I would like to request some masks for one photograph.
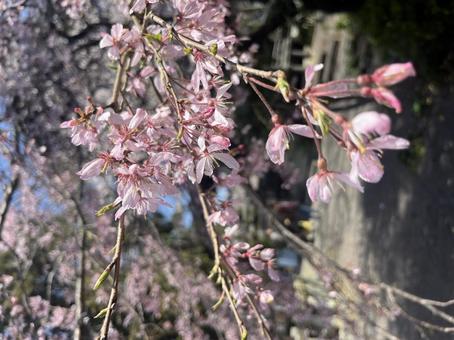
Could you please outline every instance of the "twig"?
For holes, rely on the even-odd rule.
[[[411,315],[407,312],[398,304],[396,300],[392,289],[387,289],[386,291],[390,302],[395,306],[403,317],[426,329],[437,331],[443,333],[454,333],[454,327],[444,327],[437,325],[431,323],[423,320],[421,320]]]
[[[206,204],[205,198],[205,194],[201,190],[199,186],[197,186],[197,190],[199,198],[202,208],[203,214],[206,224],[207,229],[212,243],[215,261],[214,265],[210,273],[210,277],[219,272],[220,265],[219,242],[213,225],[210,221],[208,208]]]
[[[108,106],[110,106],[117,110],[118,106],[118,99],[123,86],[123,77],[126,72],[128,61],[129,63],[129,53],[125,53],[120,59],[120,60],[119,64],[117,68],[116,77],[114,82],[112,96],[110,102]]]
[[[276,115],[278,115],[277,114],[268,102],[264,96],[258,89],[254,83],[255,82],[249,82],[249,84],[254,91],[260,99],[267,109],[271,116]],[[247,76],[246,79],[249,79]]]
[[[176,31],[172,25],[168,23],[162,18],[151,12],[146,16],[162,27],[165,28],[174,35],[175,38],[185,47],[195,48],[212,56],[221,62],[225,64],[229,64],[235,67],[237,71],[244,75],[249,74],[257,76],[275,82],[277,82],[276,71],[266,71],[257,69],[243,65],[225,58],[218,54],[214,54],[210,52],[210,47],[183,35]]]
[[[100,333],[99,340],[108,340],[108,334],[111,318],[116,302],[118,298],[118,290],[120,275],[120,265],[121,259],[122,245],[124,238],[124,215],[122,215],[118,223],[117,232],[117,238],[115,247],[115,251],[113,261],[115,263],[114,280],[110,295],[109,301],[106,309],[106,313]]]
[[[425,299],[404,291],[398,288],[390,286],[384,283],[381,283],[380,286],[382,288],[393,293],[393,295],[397,295],[403,298],[418,304],[430,311],[435,315],[454,325],[454,317],[444,312],[439,310],[438,308],[434,307],[433,302],[438,303],[437,301],[429,300]],[[443,302],[438,302],[439,303],[443,304]]]
[[[230,292],[230,288],[228,286],[224,276],[223,275],[221,271],[221,280],[221,285],[223,290],[229,301],[229,305],[231,310],[234,315],[240,333],[241,339],[246,339],[247,337],[247,330],[240,316],[235,303],[232,296]]]
[[[304,118],[312,131],[312,132],[314,135],[314,140],[316,147],[318,155],[318,158],[319,160],[324,159],[320,141],[317,137],[317,133],[310,119],[309,119],[307,111],[303,104],[302,106],[301,104],[301,110]]]
[[[266,338],[267,340],[271,340],[272,339],[268,328],[262,315],[259,311],[255,303],[252,299],[248,293],[246,293],[246,297],[250,306],[251,306],[261,329],[262,333]]]
[[[20,174],[16,173],[7,187],[4,192],[4,199],[1,206],[0,207],[0,236],[2,231],[10,205],[12,201],[12,198],[15,192],[18,187],[20,180]]]

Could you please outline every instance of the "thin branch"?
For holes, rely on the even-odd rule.
[[[122,247],[123,242],[124,238],[124,228],[125,230],[124,221],[125,218],[123,214],[118,222],[117,233],[117,238],[115,247],[115,251],[113,261],[115,263],[114,280],[111,290],[109,301],[106,309],[106,313],[100,333],[99,340],[108,340],[108,333],[112,314],[116,304],[118,297],[118,289],[120,277],[120,267]]]
[[[117,68],[116,77],[114,82],[112,96],[110,102],[108,106],[110,106],[117,110],[118,107],[118,99],[121,91],[123,87],[123,78],[126,73],[127,68],[129,63],[129,53],[125,53],[121,58],[119,64]]]
[[[249,82],[249,84],[254,91],[257,95],[263,104],[264,104],[271,116],[276,115],[278,115],[277,114],[268,102],[264,96],[258,89],[254,82]],[[249,80],[249,78],[247,77],[245,78]]]
[[[454,325],[454,317],[442,311],[435,307],[433,303],[439,303],[443,304],[443,302],[439,302],[422,298],[407,292],[395,287],[390,286],[384,283],[380,283],[380,287],[388,291],[390,291],[395,295],[397,295],[403,298],[418,304],[430,311],[435,315],[450,323]]]
[[[240,333],[241,339],[246,339],[247,337],[247,330],[240,316],[235,303],[232,296],[230,292],[230,288],[228,286],[224,276],[223,276],[221,272],[221,284],[223,291],[227,297],[229,301],[229,305],[231,310],[234,315]]]
[[[396,300],[393,292],[391,289],[387,289],[387,295],[389,299],[389,300],[400,313],[400,315],[418,325],[419,325],[424,328],[431,330],[437,331],[443,333],[454,333],[454,327],[444,327],[437,325],[431,323],[423,320],[421,320],[411,315],[400,306]]]
[[[20,180],[20,175],[16,172],[4,192],[4,199],[1,206],[0,207],[0,236],[2,231],[6,218],[6,216],[9,210],[12,199],[13,196],[18,187]]]
[[[220,267],[219,242],[213,225],[210,221],[208,208],[205,199],[205,194],[201,190],[199,186],[197,186],[197,190],[199,198],[202,208],[203,214],[206,224],[207,229],[212,243],[214,255],[215,260],[214,265],[210,273],[210,277],[217,273]]]
[[[244,75],[249,74],[257,76],[275,82],[277,81],[277,76],[276,71],[267,71],[261,70],[246,66],[223,57],[220,55],[211,53],[209,45],[207,46],[200,42],[196,41],[177,32],[173,26],[165,21],[165,20],[151,12],[146,16],[162,27],[170,31],[178,41],[185,47],[194,48],[198,50],[206,53],[212,56],[221,62],[225,64],[229,64],[235,67],[237,71]]]

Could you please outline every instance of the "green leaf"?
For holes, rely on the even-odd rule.
[[[317,121],[319,125],[323,136],[325,136],[329,134],[330,127],[331,123],[331,119],[327,116],[325,112],[321,110],[318,110],[316,111]]]
[[[246,340],[248,336],[248,332],[244,326],[242,326],[241,335],[241,340]]]
[[[103,309],[94,317],[95,319],[104,317],[107,313],[108,309],[107,307]]]
[[[97,290],[103,283],[107,278],[110,273],[110,272],[112,268],[111,266],[108,266],[101,274],[95,284],[93,288],[95,290]]]
[[[119,204],[114,203],[110,203],[102,207],[96,212],[96,216],[99,217],[112,210],[116,208]]]
[[[279,74],[276,84],[276,88],[280,91],[285,101],[288,102],[290,101],[289,97],[290,91],[290,86],[285,77],[285,75],[283,72]]]
[[[161,32],[156,34],[149,33],[145,34],[145,38],[150,42],[155,41],[162,42],[162,34]]]

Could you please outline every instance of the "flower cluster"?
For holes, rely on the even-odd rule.
[[[128,90],[142,97],[146,91],[145,80],[151,76],[162,96],[170,96],[151,112],[144,108],[132,109],[129,105],[119,112],[108,109],[96,108],[92,102],[85,110],[76,109],[80,117],[63,123],[60,127],[71,128],[72,142],[76,145],[88,145],[91,152],[97,147],[108,147],[98,152],[98,157],[84,166],[78,174],[85,180],[106,172],[111,172],[117,179],[117,198],[113,205],[122,205],[115,216],[119,218],[128,208],[142,214],[155,211],[160,204],[164,204],[163,196],[177,193],[177,186],[187,182],[200,183],[204,176],[213,176],[215,168],[223,165],[235,171],[239,171],[239,164],[229,152],[230,135],[235,123],[229,118],[231,109],[228,105],[230,83],[222,80],[223,72],[217,59],[212,55],[208,55],[196,50],[186,51],[172,39],[171,32],[156,25],[151,25],[143,32],[137,27],[128,29],[116,23],[109,34],[104,34],[100,44],[100,48],[108,48],[109,59],[120,61],[121,56],[132,54],[129,67],[148,65],[137,69],[139,75],[132,77]],[[236,37],[222,31],[219,22],[223,22],[226,11],[222,5],[210,4],[194,1],[174,1],[175,14],[178,19],[177,30],[187,33],[187,26],[198,27],[190,34],[196,38],[210,41],[206,44],[211,50],[216,49],[215,55],[230,55],[229,47]],[[195,65],[191,78],[172,83],[170,79],[176,79],[179,72],[177,61],[188,57],[184,54],[189,54]],[[137,1],[132,8],[132,12],[142,12],[146,5],[145,1]],[[108,144],[103,146],[99,140],[107,134]],[[165,63],[159,64],[152,61],[165,56]],[[186,96],[184,101],[176,97]]]
[[[315,73],[323,68],[323,64],[308,67],[305,72],[306,84],[304,88],[298,91],[298,102],[302,115],[307,122],[308,126],[299,124],[287,125],[281,125],[276,115],[272,112],[272,120],[275,126],[270,132],[266,146],[267,152],[271,161],[276,164],[283,164],[285,150],[289,148],[289,136],[291,132],[314,139],[318,153],[318,173],[308,178],[307,183],[308,194],[312,201],[329,202],[336,187],[346,184],[362,192],[363,190],[360,180],[371,183],[379,182],[385,172],[380,159],[383,150],[388,149],[398,150],[408,148],[409,144],[407,140],[389,134],[391,129],[391,120],[386,114],[375,112],[364,112],[357,115],[350,121],[340,114],[331,110],[325,106],[323,98],[341,98],[359,96],[373,97],[377,102],[393,108],[397,112],[401,112],[401,104],[391,91],[384,87],[394,84],[416,74],[411,63],[386,65],[378,69],[371,75],[363,75],[355,79],[338,80],[320,84],[312,85]],[[332,136],[345,151],[351,162],[350,174],[327,170],[327,162],[322,153],[321,146],[321,140],[328,135]]]
[[[415,74],[411,63],[384,66],[372,74],[314,85],[315,73],[322,69],[323,65],[310,66],[305,70],[306,82],[304,89],[295,89],[289,84],[283,71],[262,71],[239,63],[234,50],[237,39],[225,25],[225,17],[228,12],[224,1],[172,0],[165,3],[154,0],[135,0],[130,10],[135,25],[131,29],[115,23],[110,34],[104,34],[100,43],[100,48],[107,48],[107,56],[118,65],[112,100],[107,106],[98,108],[91,100],[85,110],[77,109],[78,118],[62,123],[61,127],[71,129],[72,141],[75,145],[87,145],[90,151],[97,151],[97,157],[83,166],[78,174],[84,181],[105,172],[115,176],[117,197],[106,209],[117,208],[115,216],[117,220],[129,210],[144,215],[157,210],[159,206],[165,204],[165,196],[177,194],[182,185],[190,183],[198,185],[208,176],[217,185],[230,188],[245,182],[240,163],[234,157],[239,149],[232,148],[232,138],[235,126],[232,116],[233,106],[229,92],[232,83],[224,80],[226,71],[242,77],[248,82],[270,112],[272,126],[265,148],[272,163],[282,165],[293,134],[313,140],[318,150],[318,172],[307,180],[308,194],[313,201],[329,202],[336,186],[345,184],[363,191],[361,181],[375,183],[381,179],[384,170],[379,158],[384,149],[402,149],[408,147],[408,141],[390,134],[391,124],[388,115],[375,112],[363,112],[350,121],[339,113],[331,111],[326,105],[326,98],[342,98],[356,96],[369,97],[400,112],[400,102],[387,87]],[[199,194],[215,254],[215,264],[211,274],[217,274],[222,282],[224,295],[232,294],[237,304],[253,296],[263,306],[273,301],[272,291],[262,288],[263,277],[257,274],[266,271],[271,280],[280,280],[275,268],[275,251],[260,244],[252,246],[244,242],[234,242],[231,237],[238,226],[239,217],[229,200],[219,203],[215,194],[201,193],[199,187]],[[351,172],[343,173],[329,170],[321,148],[322,141],[329,136],[333,137],[351,161]],[[286,103],[295,102],[304,124],[284,123],[282,118],[273,109],[257,87],[278,92]],[[149,106],[147,99],[151,90],[160,101],[157,105]],[[224,227],[224,236],[220,239],[214,230],[219,226]],[[172,20],[166,20],[156,15],[162,9]],[[258,169],[266,169],[259,159],[254,165]]]

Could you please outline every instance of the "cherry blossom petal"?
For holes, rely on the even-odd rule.
[[[375,100],[379,103],[394,109],[396,113],[400,113],[402,110],[401,104],[397,97],[394,94],[394,93],[389,90],[385,88],[379,87],[381,88],[371,89],[371,93]]]
[[[197,162],[196,167],[196,182],[199,183],[201,182],[204,174],[205,168],[207,161],[206,157],[203,157]]]
[[[100,174],[105,163],[106,162],[102,159],[98,158],[85,164],[82,168],[77,174],[79,175],[82,180],[86,180],[91,178]]]
[[[362,180],[371,183],[376,183],[380,181],[384,173],[384,169],[382,164],[376,153],[373,151],[368,151],[361,153],[356,151],[351,153],[352,163],[352,168],[354,165],[358,175]]]
[[[291,125],[288,125],[287,127],[292,133],[297,134],[301,136],[310,138],[314,138],[314,134],[311,128],[308,126],[300,124],[295,124]]]
[[[285,130],[284,126],[281,125],[273,128],[270,133],[266,143],[266,150],[269,157],[272,162],[276,164],[282,164],[285,159],[285,151],[288,147],[288,139]]]
[[[113,37],[108,34],[104,33],[103,37],[100,42],[100,48],[102,48],[109,47],[113,45]]]
[[[403,138],[398,137],[391,135],[385,135],[372,140],[367,144],[367,148],[369,149],[373,149],[377,150],[382,149],[395,149],[393,150],[407,149],[410,145],[409,141]]]
[[[137,109],[135,114],[131,120],[130,121],[128,127],[128,129],[132,130],[137,128],[144,120],[147,116],[147,112],[145,110],[138,108],[140,109]]]
[[[223,163],[228,167],[233,170],[239,170],[240,166],[238,162],[236,161],[234,157],[227,153],[213,153],[212,156],[217,159]]]
[[[389,133],[391,129],[391,120],[388,115],[372,111],[363,112],[354,117],[351,122],[354,131],[367,135],[367,134],[376,133],[381,136],[385,135]]]
[[[308,66],[305,70],[305,79],[306,85],[305,83],[305,88],[309,88],[312,84],[312,81],[316,72],[320,71],[323,67],[323,64],[315,64],[317,65],[312,65]]]

